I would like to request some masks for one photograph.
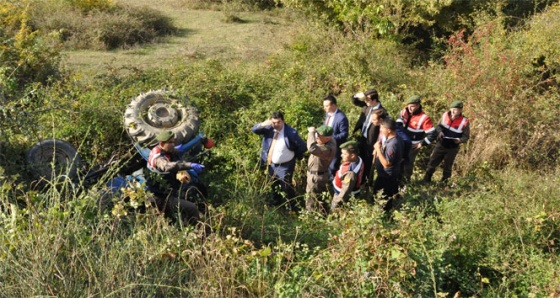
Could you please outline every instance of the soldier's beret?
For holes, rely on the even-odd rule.
[[[334,131],[332,127],[325,125],[319,126],[316,130],[319,135],[326,136],[332,136],[332,135]]]
[[[420,104],[421,100],[421,97],[417,95],[414,95],[412,96],[408,99],[406,103],[407,105],[410,104]]]
[[[450,105],[450,108],[461,108],[462,110],[463,106],[463,102],[458,100],[455,100],[457,101],[453,101]]]
[[[343,149],[344,149],[351,153],[358,153],[359,149],[358,148],[358,142],[354,141],[349,141],[340,145],[340,148]]]
[[[174,135],[173,131],[167,130],[162,130],[156,137],[156,139],[160,142],[166,142],[173,138],[174,136]]]

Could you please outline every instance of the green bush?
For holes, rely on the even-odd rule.
[[[114,8],[116,6],[115,5],[112,0],[66,0],[66,2],[71,4],[71,6],[79,8],[83,13],[86,13],[97,10],[102,11],[108,11]]]
[[[555,43],[559,37],[558,28],[560,21],[560,4],[555,4],[545,12],[532,18],[527,24],[526,29],[515,33],[512,42],[517,47],[519,47],[518,51],[528,59],[532,59],[532,65],[534,68],[534,75],[535,83],[545,89],[550,88],[559,88],[558,77],[560,73],[560,59],[559,50]]]
[[[135,7],[113,4],[109,1],[70,1],[42,0],[33,3],[30,7],[32,17],[33,26],[45,34],[49,32],[58,32],[66,48],[71,49],[112,49],[130,47],[139,44],[155,42],[160,38],[177,32],[177,29],[169,18],[154,10],[146,7]]]
[[[221,10],[228,9],[226,7],[236,7],[241,11],[250,10],[254,10],[271,9],[279,6],[278,1],[274,0],[180,0],[179,3],[186,7],[194,9],[206,9]]]
[[[141,20],[134,18],[125,18],[121,15],[107,15],[106,17],[100,19],[100,26],[96,37],[102,45],[108,49],[113,49],[145,42],[151,40],[156,36],[156,32],[149,30],[143,30],[143,24]]]
[[[30,21],[30,15],[27,2],[4,1],[0,6],[0,62],[2,66],[0,68],[0,88],[5,96],[20,90],[19,88],[27,84],[35,82],[47,82],[49,78],[59,76],[60,49],[60,45],[57,41],[58,37],[56,33],[42,34],[33,27]]]
[[[436,50],[440,44],[441,39],[445,39],[450,34],[461,29],[466,29],[469,33],[475,28],[479,14],[485,14],[501,18],[503,28],[509,28],[519,24],[526,18],[535,13],[542,11],[557,0],[537,0],[525,1],[509,0],[503,1],[475,0],[471,1],[453,0],[441,1],[437,0],[417,1],[395,1],[385,0],[372,2],[357,0],[350,1],[346,0],[309,1],[293,0],[279,0],[283,5],[301,11],[316,21],[335,26],[340,29],[353,34],[357,32],[368,32],[372,37],[381,38],[397,39],[414,46],[422,51],[422,57],[430,56],[428,52]],[[430,53],[437,57],[437,53]]]

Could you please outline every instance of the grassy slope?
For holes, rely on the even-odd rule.
[[[175,59],[223,59],[234,62],[251,61],[262,61],[271,54],[279,51],[290,36],[289,31],[294,29],[293,23],[288,19],[278,15],[274,12],[243,12],[233,13],[243,21],[235,23],[228,23],[224,21],[225,13],[221,11],[201,10],[188,9],[177,0],[148,1],[144,0],[120,0],[118,3],[155,9],[170,17],[180,30],[178,35],[167,38],[160,43],[141,46],[130,49],[117,50],[108,52],[104,51],[76,51],[66,52],[65,66],[69,68],[97,73],[105,70],[107,66],[114,67],[128,66],[142,68],[149,66],[154,67],[169,67]]]
[[[557,275],[552,276],[558,266],[557,245],[547,242],[557,236],[550,236],[548,230],[557,231],[557,215],[554,191],[548,192],[548,199],[538,191],[544,188],[556,189],[557,181],[537,181],[532,173],[517,180],[518,173],[503,174],[507,179],[489,175],[483,185],[472,177],[463,180],[461,185],[441,191],[438,186],[429,187],[411,186],[405,197],[411,204],[410,210],[405,210],[405,218],[398,222],[399,230],[372,224],[368,221],[376,215],[368,212],[359,216],[350,216],[332,221],[334,225],[346,232],[347,238],[333,244],[329,250],[312,257],[302,266],[323,272],[341,266],[324,260],[335,260],[339,257],[350,265],[363,260],[375,260],[368,253],[368,243],[373,243],[371,251],[391,253],[393,248],[400,249],[402,245],[414,258],[418,292],[431,292],[431,284],[420,285],[421,281],[429,281],[442,287],[452,289],[449,279],[464,280],[461,285],[478,286],[468,290],[473,293],[486,287],[497,296],[514,296],[516,285],[521,289],[535,287],[535,292],[547,290],[551,297],[560,289]],[[238,14],[246,23],[223,23],[224,12],[183,9],[179,0],[160,1],[122,0],[135,5],[149,5],[172,17],[186,35],[171,38],[164,43],[111,52],[69,52],[69,65],[82,70],[104,71],[103,64],[142,66],[147,65],[168,66],[176,58],[188,60],[222,58],[237,63],[262,61],[270,54],[281,49],[283,41],[291,35],[284,32],[290,25],[288,20],[259,12]],[[294,272],[293,280],[283,271],[261,280],[278,282],[278,292],[288,292],[286,288],[298,291],[301,280],[297,275],[299,266],[288,263],[290,273]],[[234,272],[231,279],[225,273],[217,284],[227,289],[227,281],[239,282],[230,288],[245,288],[255,278],[252,272],[245,272],[247,276],[239,276],[239,272]],[[302,239],[319,238],[316,234],[327,233],[329,229],[314,229],[313,225],[325,224],[308,219],[297,223],[304,225]],[[393,260],[386,274],[396,279],[399,272],[404,276],[413,270],[406,267],[406,263]],[[214,257],[207,268],[209,281],[217,279],[212,269],[220,268],[219,257]],[[330,286],[334,294],[338,289],[336,284],[327,280],[310,281],[324,287]],[[392,239],[396,235],[403,238],[402,244],[397,241],[370,241],[377,239]],[[481,264],[501,273],[510,273],[507,277],[501,278]],[[358,269],[348,280],[363,277]],[[224,262],[223,268],[244,268]],[[488,286],[482,280],[489,276],[493,282]],[[364,241],[355,241],[356,235],[364,235]],[[310,286],[306,291],[322,293]],[[439,218],[431,215],[430,210],[440,214]],[[248,190],[244,189],[239,197],[246,196]],[[528,294],[520,290],[517,294],[522,297]],[[243,258],[232,258],[233,261],[243,262]],[[539,185],[530,189],[531,181]],[[201,285],[201,289],[208,290],[208,285]],[[272,213],[265,211],[263,219]],[[282,255],[282,251],[276,249],[275,254]],[[426,206],[425,211],[415,205]],[[272,291],[272,284],[264,289]],[[230,207],[229,213],[238,212]],[[482,170],[474,174],[483,176]],[[265,231],[275,236],[274,231]],[[251,293],[260,293],[252,288]],[[277,229],[275,225],[266,229]],[[214,250],[210,255],[217,256]]]

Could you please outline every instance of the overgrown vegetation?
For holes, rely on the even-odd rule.
[[[0,291],[4,297],[39,296],[114,296],[279,297],[452,297],[456,295],[482,297],[554,297],[560,295],[560,257],[560,212],[557,152],[560,128],[555,116],[560,100],[557,72],[560,5],[556,4],[511,28],[486,14],[473,15],[472,27],[447,34],[441,60],[418,61],[419,51],[393,38],[372,38],[371,28],[353,27],[353,35],[337,28],[309,25],[291,44],[262,63],[238,64],[236,69],[217,59],[179,60],[169,69],[109,68],[106,73],[84,81],[80,74],[58,70],[60,43],[35,27],[34,5],[24,6],[15,1],[2,1],[1,60],[4,64],[0,78],[2,108],[0,116],[0,241]],[[266,206],[270,182],[257,164],[260,140],[249,128],[277,109],[284,111],[288,123],[302,132],[322,121],[321,98],[331,91],[354,124],[359,110],[350,103],[349,96],[372,86],[379,90],[384,107],[394,116],[410,94],[422,94],[424,109],[436,120],[453,99],[465,101],[465,114],[472,120],[472,139],[460,152],[451,185],[420,186],[412,183],[404,191],[399,210],[389,220],[380,207],[356,199],[342,212],[325,218],[312,213],[293,214]],[[171,225],[151,207],[145,212],[135,211],[145,193],[131,188],[128,192],[136,199],[126,203],[114,197],[116,209],[107,210],[98,204],[107,180],[126,163],[131,144],[121,125],[126,103],[141,92],[166,87],[200,109],[203,131],[217,141],[202,178],[209,183],[211,209],[206,219],[216,232],[202,242],[196,229]],[[77,147],[87,167],[93,167],[119,153],[121,161],[93,187],[62,181],[37,190],[27,181],[21,153],[38,140],[50,137],[65,139]],[[59,1],[59,5],[82,3],[80,14],[86,9],[85,19],[119,6],[109,1]],[[306,160],[298,163],[295,180],[299,194],[304,194]],[[449,6],[433,6],[437,15]],[[105,7],[91,10],[85,3]],[[32,69],[46,71],[44,77]],[[416,172],[422,174],[421,162]]]
[[[169,18],[154,10],[146,7],[136,7],[121,5],[110,0],[89,1],[85,0],[41,0],[33,1],[32,5],[28,5],[31,17],[28,22],[34,29],[44,33],[55,32],[59,35],[60,40],[67,49],[85,49],[108,50],[129,47],[156,41],[167,35],[178,33],[176,28]]]
[[[320,22],[336,26],[349,33],[353,34],[365,32],[374,36],[400,40],[407,44],[411,44],[423,51],[424,57],[432,51],[432,55],[439,57],[439,47],[445,48],[445,39],[451,34],[462,29],[473,30],[483,15],[497,19],[503,28],[511,28],[522,24],[529,16],[541,11],[557,1],[553,0],[530,0],[526,1],[508,0],[495,1],[491,0],[466,1],[458,0],[432,0],[420,1],[388,0],[374,1],[344,0],[308,1],[294,0],[277,0],[284,5],[300,9],[312,18]]]
[[[255,9],[270,9],[280,6],[279,1],[273,0],[177,0],[180,5],[187,7],[191,9],[207,9],[226,10],[232,7],[242,10]]]

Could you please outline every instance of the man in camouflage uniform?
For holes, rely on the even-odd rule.
[[[327,125],[323,125],[317,128],[313,127],[308,127],[307,148],[310,154],[308,162],[307,177],[307,181],[306,194],[307,192],[306,207],[306,211],[318,211],[318,209],[324,213],[328,210],[328,205],[326,205],[320,200],[321,194],[327,192],[327,186],[330,177],[329,170],[329,165],[334,158],[337,151],[336,141],[332,138],[333,132],[333,128]]]

